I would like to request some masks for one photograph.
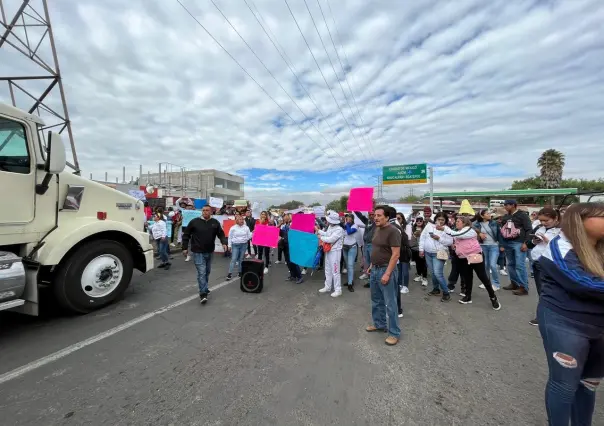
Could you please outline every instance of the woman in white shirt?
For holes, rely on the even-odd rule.
[[[441,301],[446,302],[450,300],[450,294],[444,274],[444,267],[449,255],[448,247],[453,244],[453,239],[449,234],[452,230],[445,225],[447,218],[445,214],[441,212],[434,217],[434,223],[430,222],[427,223],[421,234],[419,244],[419,256],[425,259],[432,278],[433,290],[427,294],[434,296],[440,296],[442,291],[442,297]]]
[[[533,223],[533,228],[534,237],[531,242],[532,249],[530,250],[535,283],[538,295],[540,296],[542,287],[541,278],[541,270],[539,264],[539,260],[547,248],[550,241],[560,233],[559,222],[559,213],[554,209],[549,207],[545,207],[538,212],[539,224]],[[535,326],[539,325],[536,317],[528,323]]]
[[[230,228],[228,239],[228,246],[232,253],[227,279],[231,279],[235,265],[238,264],[238,268],[239,276],[241,276],[242,266],[242,262],[245,256],[248,242],[252,237],[249,227],[245,224],[245,220],[243,216],[238,214],[235,218],[236,224]]]

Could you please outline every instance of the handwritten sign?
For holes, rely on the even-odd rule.
[[[210,197],[209,200],[209,206],[211,207],[218,208],[218,209],[222,208],[224,203],[222,198],[212,197]]]
[[[369,211],[373,210],[373,197],[374,187],[367,187],[365,188],[352,188],[350,191],[349,198],[347,206],[347,211]]]
[[[277,248],[279,237],[279,228],[273,226],[263,225],[257,224],[255,228],[252,240],[252,244],[254,245],[266,247]]]
[[[197,210],[182,210],[181,212],[183,217],[182,226],[184,227],[188,226],[189,223],[192,219],[197,218],[201,216],[201,211]]]
[[[292,220],[291,229],[308,233],[314,233],[315,221],[315,214],[292,214]]]
[[[290,259],[292,263],[302,267],[313,267],[319,243],[318,237],[314,234],[291,229],[288,233],[288,238],[290,250]]]
[[[314,209],[313,210],[315,217],[320,218],[325,217],[325,206],[316,206],[312,208]]]

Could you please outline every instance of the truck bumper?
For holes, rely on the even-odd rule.
[[[149,272],[150,270],[154,269],[154,253],[153,249],[144,252],[145,260],[146,267],[145,272]]]

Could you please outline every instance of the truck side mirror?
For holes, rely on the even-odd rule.
[[[45,194],[49,187],[49,183],[53,175],[57,175],[64,171],[66,164],[66,154],[64,145],[61,137],[58,133],[50,132],[49,130],[48,137],[48,146],[46,154],[46,160],[44,166],[44,170],[46,174],[41,183],[36,185],[36,192],[39,196]]]
[[[50,174],[58,174],[64,171],[66,164],[66,156],[65,147],[60,134],[52,132],[49,132],[48,137],[48,145],[47,156],[45,166],[45,171]]]

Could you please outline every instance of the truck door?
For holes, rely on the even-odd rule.
[[[35,177],[34,156],[28,145],[26,126],[19,122],[0,115],[0,184],[1,192],[0,225],[26,224],[33,221],[35,209]]]

